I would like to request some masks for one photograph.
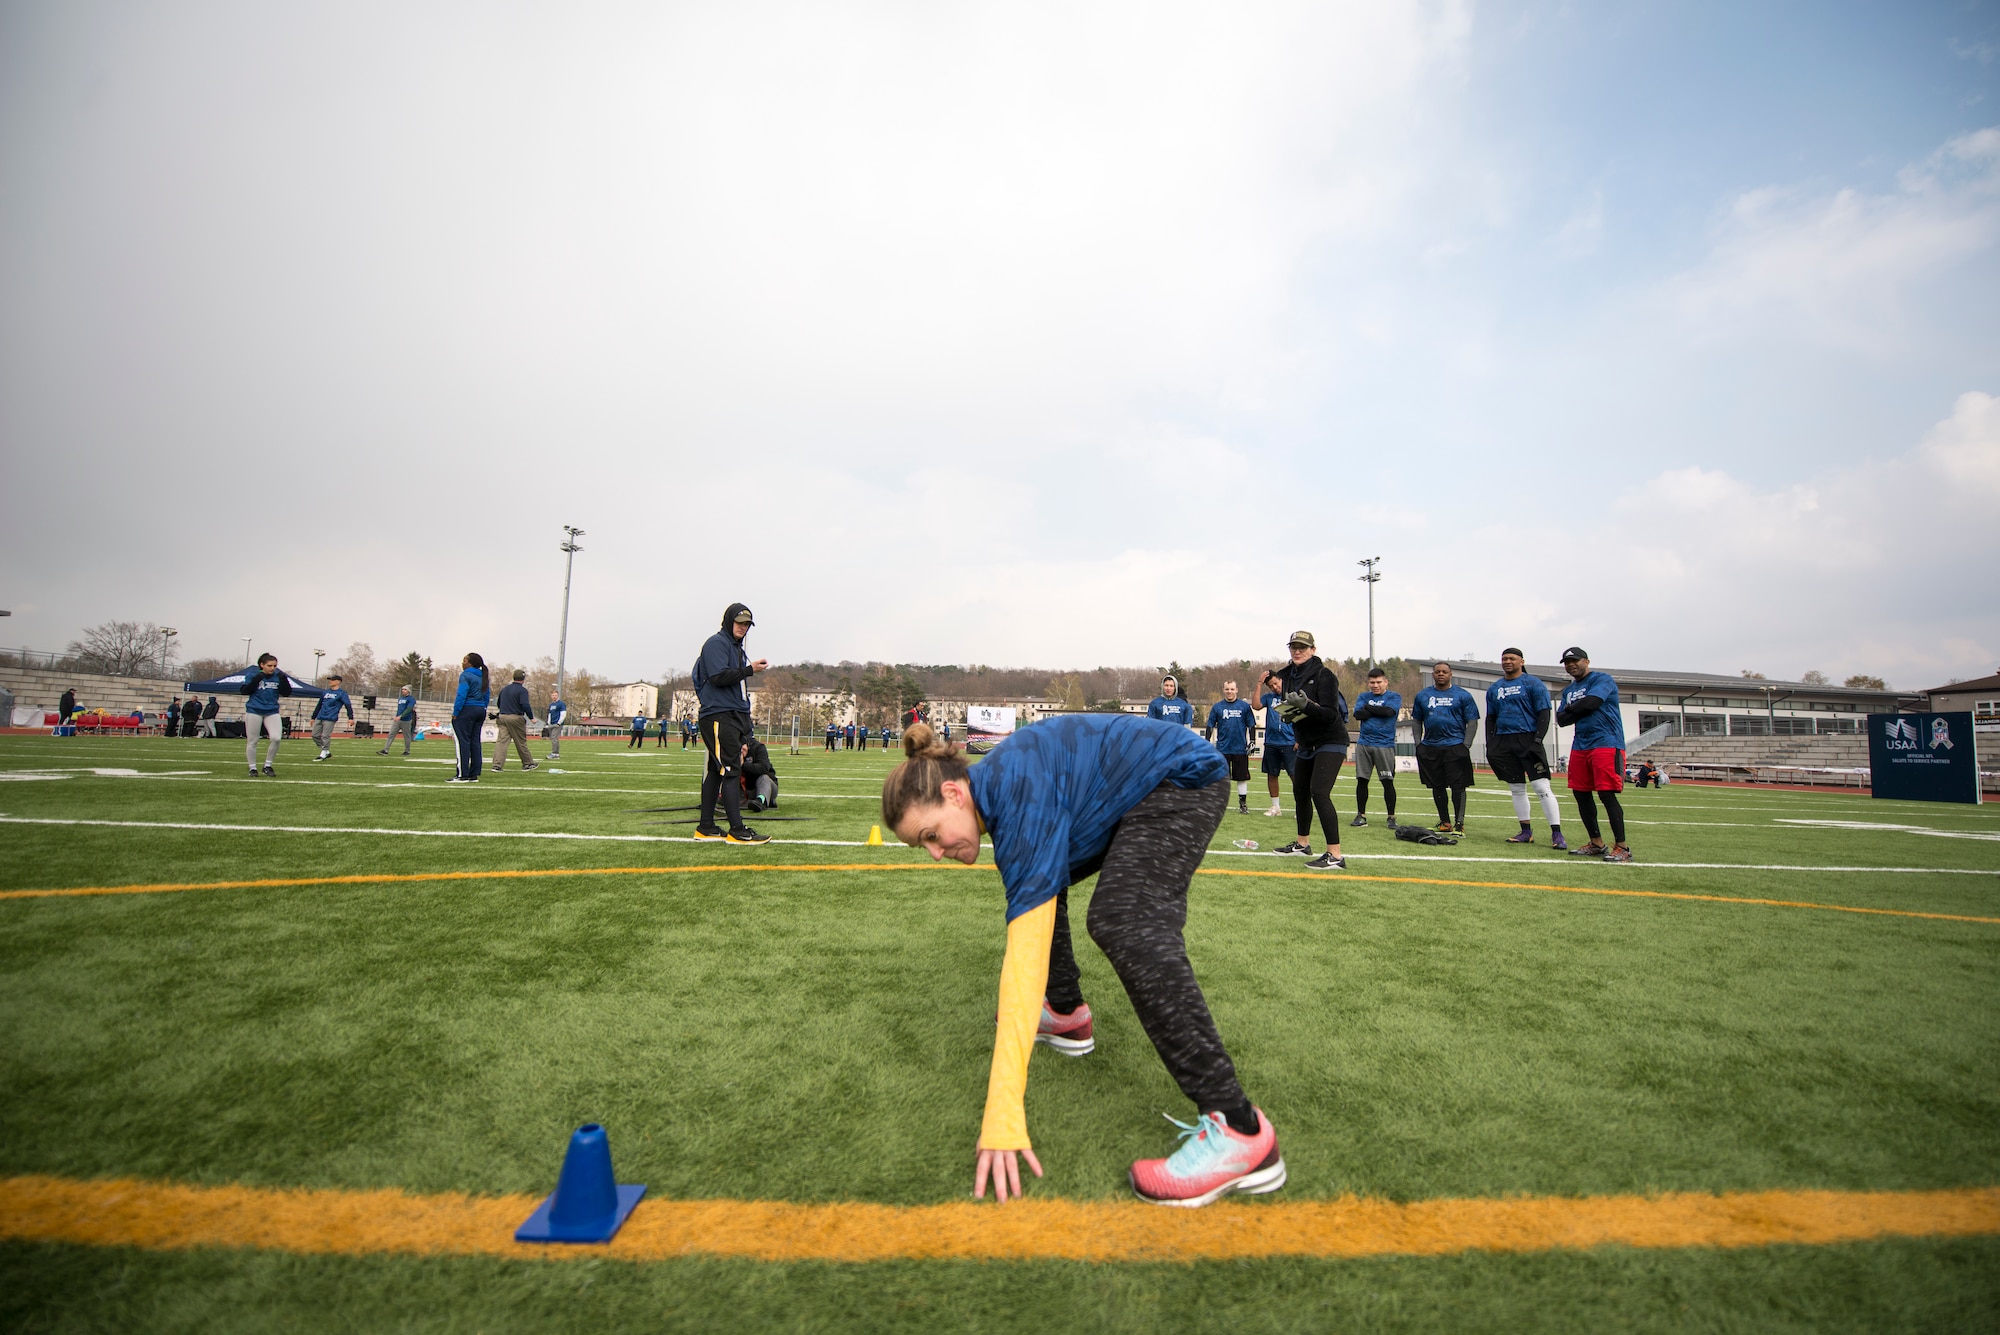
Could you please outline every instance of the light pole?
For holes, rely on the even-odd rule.
[[[1377,556],[1360,560],[1356,563],[1365,568],[1365,574],[1357,578],[1368,585],[1368,666],[1371,671],[1376,666],[1374,634],[1373,603],[1373,594],[1374,586],[1383,577],[1375,568],[1383,559]]]
[[[313,682],[316,686],[319,679],[319,672],[320,662],[327,652],[321,649],[314,649],[315,663],[313,677]]]
[[[559,641],[558,672],[555,689],[559,697],[563,691],[565,678],[567,625],[573,567],[574,554],[582,549],[574,539],[583,535],[584,530],[564,524],[563,528],[567,536],[559,548],[566,556],[565,584]]]
[[[165,677],[171,656],[171,641],[178,633],[176,628],[166,627],[161,629],[162,644],[161,659],[161,672]]]
[[[251,635],[242,637],[245,646],[244,655],[244,661],[248,666],[251,661],[249,656],[252,640]]]

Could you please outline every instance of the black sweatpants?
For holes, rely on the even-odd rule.
[[[1309,757],[1301,746],[1293,774],[1296,823],[1298,840],[1307,841],[1311,833],[1313,814],[1317,811],[1326,844],[1330,846],[1340,842],[1340,828],[1331,793],[1345,758],[1345,751],[1320,751]]]
[[[1127,812],[1116,828],[1102,861],[1087,916],[1087,931],[1113,965],[1151,1042],[1183,1093],[1203,1112],[1239,1109],[1246,1101],[1186,953],[1183,934],[1190,882],[1226,810],[1230,786],[1225,780],[1197,790],[1162,785]],[[1047,990],[1050,1008],[1068,1014],[1084,1002],[1070,935],[1066,891],[1059,895]]]
[[[742,788],[739,777],[741,749],[750,735],[750,719],[746,714],[726,713],[699,720],[699,731],[704,743],[706,766],[701,790],[698,831],[715,829],[715,810],[717,798],[721,798],[731,832],[745,829],[741,814]]]

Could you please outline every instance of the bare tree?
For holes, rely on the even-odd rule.
[[[185,680],[213,680],[227,675],[245,666],[230,659],[205,657],[193,660],[185,664],[181,671]]]
[[[384,671],[370,645],[364,642],[352,642],[342,656],[333,663],[330,670],[342,675],[346,689],[353,695],[393,693],[393,686],[386,692],[382,690]]]
[[[153,622],[108,621],[86,629],[81,639],[70,643],[66,651],[83,671],[111,675],[132,675],[170,672],[176,658],[171,639]]]

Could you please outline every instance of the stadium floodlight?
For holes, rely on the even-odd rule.
[[[566,556],[565,585],[560,630],[557,675],[555,690],[559,696],[562,692],[565,680],[567,625],[573,569],[574,554],[582,549],[575,539],[583,535],[584,531],[574,526],[563,525],[566,538],[559,548]]]
[[[1357,578],[1368,585],[1368,668],[1372,670],[1376,666],[1375,651],[1373,600],[1374,585],[1383,577],[1375,568],[1382,560],[1381,556],[1369,557],[1356,562],[1365,568],[1365,574]]]
[[[171,655],[171,640],[178,635],[177,628],[163,627],[160,632],[162,640],[161,663],[161,672],[164,677]]]
[[[245,646],[244,655],[244,662],[248,665],[251,661],[249,657],[252,641],[251,635],[242,637]]]
[[[315,659],[313,678],[314,685],[318,683],[319,677],[319,671],[321,660],[326,656],[326,652],[322,649],[316,649],[313,651]]]

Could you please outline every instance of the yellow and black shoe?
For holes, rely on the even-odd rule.
[[[693,834],[693,838],[698,841],[721,841],[727,838],[723,831],[715,827],[704,828],[698,827]]]
[[[731,830],[725,837],[728,843],[736,845],[754,845],[770,842],[770,836],[762,835],[750,827],[745,826],[738,830]]]

